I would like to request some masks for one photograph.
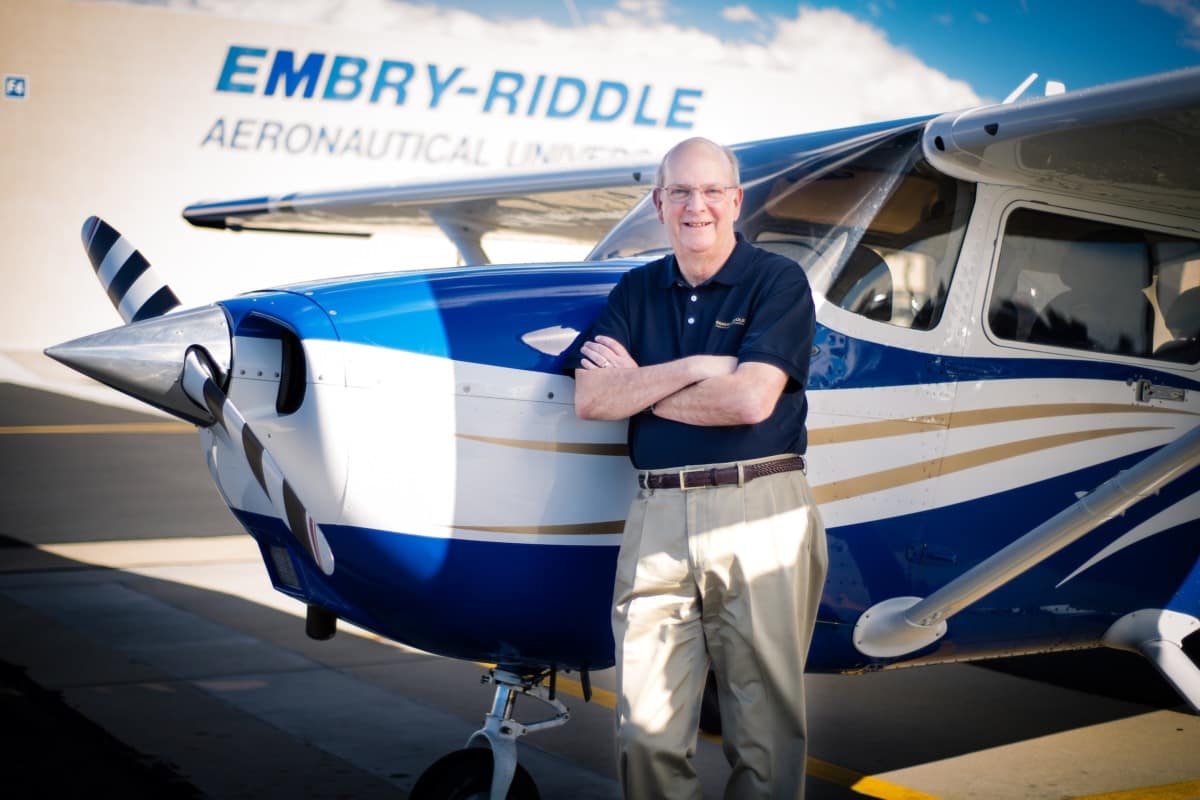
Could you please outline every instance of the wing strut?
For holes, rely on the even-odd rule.
[[[1169,610],[1155,609],[1143,609],[1126,615],[1112,625],[1102,639],[1107,647],[1140,653],[1152,662],[1161,674],[1189,704],[1200,715],[1200,668],[1189,658],[1182,645],[1183,638],[1200,629],[1200,621],[1193,616]]]
[[[482,232],[476,228],[441,213],[436,210],[429,210],[428,215],[438,227],[456,247],[464,263],[469,266],[486,265],[492,263],[481,245]]]
[[[880,602],[862,614],[855,626],[854,639],[857,649],[868,656],[886,658],[903,656],[935,642],[945,634],[949,618],[982,597],[1019,576],[1141,500],[1156,493],[1161,487],[1200,465],[1200,425],[1151,455],[1128,470],[1119,473],[1067,508],[925,598],[897,597]],[[1153,659],[1157,665],[1176,663],[1178,659]],[[1196,686],[1199,679],[1182,676],[1186,685]],[[1200,699],[1193,695],[1189,700],[1194,704]],[[1185,657],[1184,661],[1194,670],[1195,666]],[[1140,644],[1146,637],[1135,637]]]

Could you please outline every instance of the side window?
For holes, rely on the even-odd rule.
[[[1023,208],[1013,212],[1006,221],[995,280],[988,309],[988,323],[993,334],[1001,339],[1192,364],[1200,358],[1200,242],[1144,230]]]
[[[826,295],[828,300],[842,308],[875,320],[906,328],[928,330],[936,326],[941,317],[974,196],[973,186],[935,172],[922,162],[918,162],[899,182],[875,215],[860,241],[850,252],[835,276]]]

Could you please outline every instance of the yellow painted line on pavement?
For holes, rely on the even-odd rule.
[[[1200,797],[1200,779],[1181,783],[1134,789],[1078,797],[1073,800],[1195,800]]]
[[[611,710],[615,710],[616,702],[616,696],[614,692],[598,687],[592,687],[591,701]],[[559,675],[556,682],[559,689],[576,698],[583,699],[584,695],[582,683]]]
[[[879,800],[940,800],[937,796],[899,785],[809,756],[807,760],[807,772],[815,778],[849,789],[857,794]],[[1181,783],[1069,798],[1064,800],[1198,800],[1200,796],[1200,780]],[[561,676],[557,680],[558,690],[580,699],[584,697],[581,683]],[[612,691],[592,687],[592,701],[610,709],[615,709],[616,697]],[[701,732],[700,737],[713,743],[720,744],[721,736]],[[479,664],[487,668],[494,668],[492,664]]]
[[[200,537],[181,539],[133,540],[51,544],[7,551],[6,557],[22,553],[67,558],[87,566],[118,568],[142,567],[181,563],[212,563],[257,560],[260,556],[257,544],[248,535],[239,534],[230,536]],[[859,795],[880,800],[940,800],[935,796],[809,756],[807,763],[808,773],[818,779],[850,790]],[[1185,782],[1074,797],[1067,800],[1197,800],[1200,796],[1200,779]],[[591,702],[614,711],[617,699],[614,691],[592,686]],[[557,690],[578,699],[584,699],[583,686],[579,681],[559,675],[557,679]],[[34,566],[0,562],[0,573],[30,568]],[[360,635],[396,647],[395,641],[364,631]],[[700,732],[701,739],[720,744],[720,736]],[[485,669],[496,668],[495,664],[476,662]],[[177,423],[191,431],[192,425]]]
[[[167,433],[171,434],[190,433],[196,431],[196,426],[183,422],[144,422],[142,423],[115,423],[19,426],[0,426],[0,435],[63,434],[118,434]]]
[[[934,796],[884,781],[810,756],[807,760],[807,773],[821,780],[848,788],[859,794],[881,800],[939,800]],[[558,690],[577,698],[583,699],[583,688],[580,682],[560,676],[556,679]],[[591,700],[609,709],[615,709],[616,693],[593,686]],[[722,739],[718,736],[701,732],[701,738],[719,744]]]
[[[823,781],[849,789],[857,794],[879,800],[940,800],[937,796],[899,785],[809,756],[807,763],[808,774]],[[1068,800],[1197,800],[1200,796],[1200,780],[1181,783],[1071,798]],[[560,691],[579,699],[583,699],[583,688],[580,682],[561,676],[557,677],[557,686]],[[615,709],[616,695],[613,691],[592,687],[592,701],[610,709]],[[701,732],[699,737],[720,745],[721,736]],[[487,668],[494,668],[492,664],[480,664]]]

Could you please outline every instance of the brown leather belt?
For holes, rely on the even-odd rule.
[[[691,489],[725,485],[740,485],[760,477],[799,470],[806,471],[806,462],[802,456],[796,455],[788,458],[742,464],[727,467],[654,473],[644,472],[638,474],[638,485],[644,489]]]

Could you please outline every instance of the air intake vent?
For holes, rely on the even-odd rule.
[[[280,584],[299,591],[301,586],[297,572],[289,551],[284,547],[277,545],[271,545],[269,549],[271,564],[276,577]]]
[[[304,399],[306,387],[306,367],[304,351],[299,339],[293,332],[281,328],[281,360],[280,381],[276,401],[277,413],[284,415],[293,413],[299,409]]]

